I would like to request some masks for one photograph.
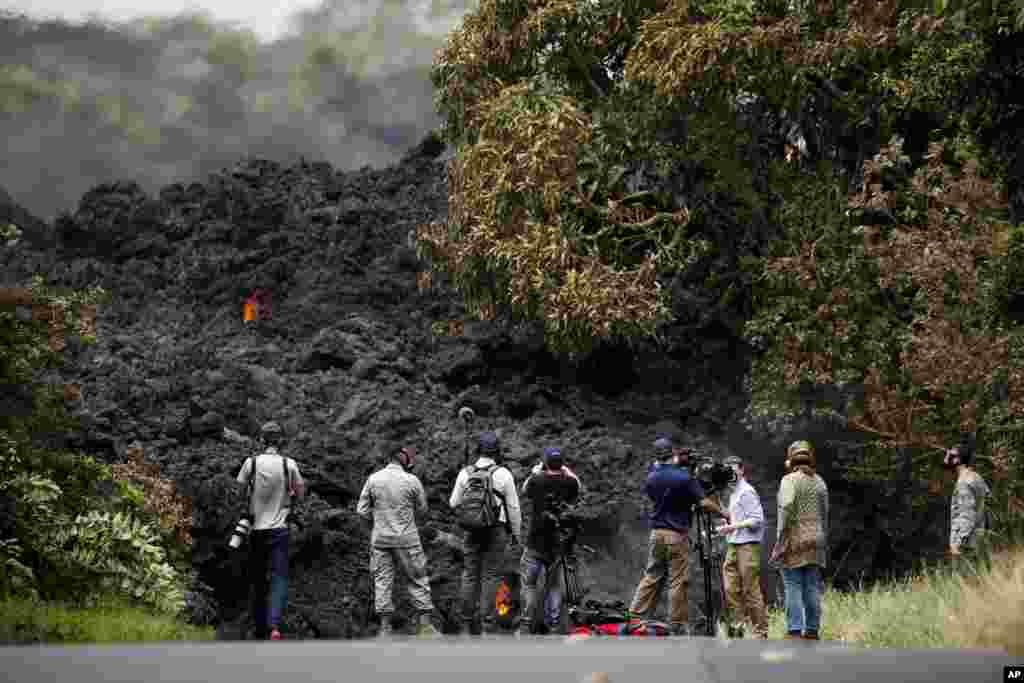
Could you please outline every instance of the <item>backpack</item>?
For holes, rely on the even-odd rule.
[[[499,507],[494,500],[494,496],[504,499],[502,495],[494,490],[492,482],[493,472],[498,468],[497,464],[482,468],[472,466],[459,503],[456,508],[458,524],[464,529],[472,531],[494,528],[500,525],[499,516]]]

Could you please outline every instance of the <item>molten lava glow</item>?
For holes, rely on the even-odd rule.
[[[503,578],[499,584],[496,594],[496,598],[495,602],[497,611],[500,616],[506,616],[510,611],[512,607],[512,595],[511,588]]]

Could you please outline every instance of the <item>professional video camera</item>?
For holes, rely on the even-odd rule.
[[[554,523],[560,546],[564,554],[571,553],[581,525],[581,521],[578,514],[579,509],[577,505],[549,498],[545,506],[544,518]]]
[[[717,493],[722,491],[736,482],[736,475],[734,470],[730,467],[717,462],[711,456],[701,456],[691,453],[689,464],[691,476],[700,481],[705,488]]]

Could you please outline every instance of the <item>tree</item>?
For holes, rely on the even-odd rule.
[[[935,2],[919,0],[625,0],[482,0],[438,54],[432,73],[444,135],[457,151],[449,167],[449,217],[419,228],[420,249],[433,265],[420,284],[449,276],[478,317],[544,320],[550,347],[581,352],[604,340],[648,340],[695,347],[714,325],[746,340],[754,351],[751,414],[792,412],[805,398],[830,387],[850,395],[838,415],[869,440],[863,455],[850,464],[851,474],[880,480],[899,470],[902,482],[936,490],[935,450],[967,431],[979,434],[982,468],[996,481],[1005,520],[1020,502],[1018,442],[1005,435],[1021,433],[1020,322],[1020,252],[1008,192],[1024,186],[1024,158],[1017,142],[1024,114],[1013,95],[1024,83],[1019,44],[1024,23],[1022,2]]]
[[[0,290],[0,380],[5,396],[17,396],[0,416],[0,507],[4,512],[0,533],[0,597],[15,595],[88,604],[109,595],[174,614],[185,606],[179,571],[167,558],[190,542],[190,509],[141,457],[113,469],[82,454],[62,449],[37,437],[73,429],[74,423],[64,408],[66,389],[34,383],[37,370],[60,366],[66,330],[76,330],[86,344],[95,342],[95,307],[108,297],[100,287],[76,292],[57,292],[37,276],[28,287]],[[0,227],[0,248],[18,248],[18,229],[13,226]],[[15,314],[17,305],[28,305],[44,313],[24,321]],[[115,495],[104,496],[101,483],[110,483]],[[144,487],[141,492],[132,482],[138,482]]]

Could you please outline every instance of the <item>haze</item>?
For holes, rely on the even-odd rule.
[[[37,216],[51,221],[61,210],[74,211],[80,196],[98,183],[132,179],[152,194],[171,182],[189,182],[249,156],[286,162],[324,160],[343,170],[391,164],[439,123],[433,108],[429,68],[436,50],[475,0],[332,0],[283,3],[233,0],[206,0],[201,4],[147,0],[141,13],[126,0],[8,0],[0,14],[0,134],[6,142],[0,170],[0,186]]]

